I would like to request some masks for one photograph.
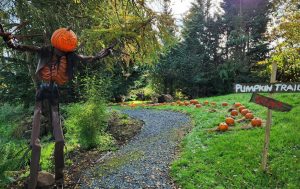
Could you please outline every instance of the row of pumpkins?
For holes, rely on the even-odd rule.
[[[240,103],[236,102],[233,106],[234,107],[231,111],[230,113],[230,117],[226,117],[225,122],[220,123],[217,129],[217,130],[222,131],[227,131],[229,128],[229,126],[233,126],[235,123],[235,119],[239,114],[239,113],[247,120],[251,121],[252,128],[253,127],[261,127],[262,125],[262,120],[259,118],[254,118],[254,117],[253,113]],[[193,99],[194,100],[186,101],[181,101],[179,100],[175,102],[165,103],[146,104],[142,104],[139,106],[156,106],[169,105],[176,106],[174,105],[184,106],[188,106],[193,105],[197,108],[201,108],[204,104],[204,106],[210,105],[214,107],[218,104],[215,102],[204,101],[202,104],[197,100]],[[229,105],[227,102],[223,102],[220,104],[224,107],[225,107]],[[137,106],[137,104],[132,103],[128,105],[133,108]]]
[[[218,127],[218,130],[221,131],[227,131],[229,128],[229,126],[233,126],[235,124],[235,120],[234,118],[239,115],[239,113],[247,120],[251,121],[251,126],[254,127],[261,127],[262,125],[262,120],[259,118],[255,118],[252,112],[245,107],[246,106],[240,105],[242,104],[238,102],[234,104],[234,109],[232,109],[230,113],[231,117],[227,117],[225,120],[225,122],[220,123]]]

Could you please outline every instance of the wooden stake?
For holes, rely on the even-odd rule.
[[[262,158],[262,167],[263,171],[267,171],[267,167],[268,153],[270,142],[270,135],[272,120],[272,112],[269,108],[267,112],[266,130],[265,135],[265,139],[263,151]],[[275,83],[276,81],[277,63],[273,62],[272,65],[272,71],[271,76],[270,83]],[[272,95],[272,93],[270,93],[270,98]]]

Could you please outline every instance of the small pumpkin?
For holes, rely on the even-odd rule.
[[[237,116],[238,115],[238,111],[236,110],[232,110],[231,112],[231,116]]]
[[[133,103],[129,105],[131,108],[135,108],[136,106],[137,105]]]
[[[223,122],[224,123],[220,123],[218,127],[219,132],[220,131],[224,131],[223,132],[228,130],[228,128],[229,128],[227,124]]]
[[[196,104],[195,107],[197,108],[201,108],[201,104]]]
[[[252,128],[253,127],[261,127],[262,125],[262,120],[259,118],[253,118],[251,121]]]
[[[187,106],[190,104],[188,101],[184,101],[184,105]]]
[[[78,42],[76,34],[71,30],[66,28],[62,28],[58,29],[52,34],[51,41],[52,46],[64,52],[71,52],[75,50],[77,46],[77,42]]]
[[[227,117],[225,120],[226,124],[229,125],[234,125],[235,121],[232,117]]]
[[[240,106],[239,109],[240,114],[242,110],[247,108],[244,106]]]
[[[210,103],[207,101],[208,100],[204,101],[204,105],[208,105]]]
[[[249,110],[247,109],[243,109],[241,112],[241,113],[244,117],[248,112],[249,114]]]
[[[245,117],[245,118],[250,120],[254,118],[254,117],[253,113],[250,113],[250,112],[246,114]]]
[[[223,106],[228,106],[228,103],[227,102],[223,102],[222,105]]]
[[[236,108],[241,106],[241,103],[240,102],[236,102],[234,105]]]
[[[195,104],[193,105],[199,104],[199,101],[194,99],[192,100],[190,100],[190,104]]]

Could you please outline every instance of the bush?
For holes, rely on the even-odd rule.
[[[105,133],[107,126],[107,115],[105,103],[105,91],[108,86],[106,81],[96,76],[92,77],[84,78],[84,86],[86,94],[87,100],[85,103],[79,103],[71,105],[66,108],[66,112],[68,117],[65,124],[67,131],[67,138],[70,138],[66,141],[74,142],[79,144],[81,148],[85,149],[89,149],[94,148],[101,146],[105,148],[113,144],[112,137]]]

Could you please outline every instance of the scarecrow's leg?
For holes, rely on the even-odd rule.
[[[31,141],[30,144],[32,148],[32,154],[30,166],[30,178],[28,186],[29,189],[35,189],[37,184],[37,180],[39,168],[39,164],[41,152],[41,147],[39,139],[40,131],[40,126],[41,106],[41,101],[36,101],[34,113],[32,129],[31,137]]]
[[[64,180],[63,170],[64,168],[64,139],[63,132],[62,128],[60,124],[58,100],[56,99],[51,102],[51,108],[52,120],[53,132],[55,139],[55,149],[54,153],[55,163],[55,179],[57,184],[63,184]]]

